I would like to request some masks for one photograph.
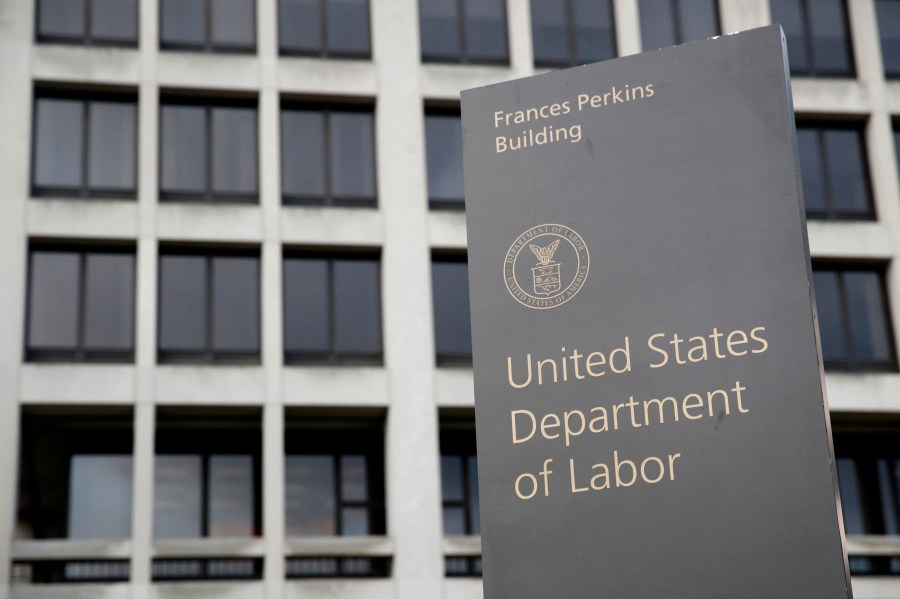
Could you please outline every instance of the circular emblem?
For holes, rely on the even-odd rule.
[[[543,224],[528,229],[513,242],[504,259],[503,274],[506,288],[515,300],[527,307],[537,309],[548,309],[562,305],[576,295],[583,286],[589,271],[589,254],[586,244],[579,234],[567,226],[556,224]]]

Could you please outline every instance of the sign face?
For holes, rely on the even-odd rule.
[[[764,597],[850,598],[812,293],[812,282],[783,37],[776,26],[463,92],[462,102],[485,598],[757,599]]]

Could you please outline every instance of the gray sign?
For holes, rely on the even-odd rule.
[[[467,91],[462,99],[485,598],[489,599],[850,598],[812,289],[812,282],[783,37],[778,25],[706,41]]]

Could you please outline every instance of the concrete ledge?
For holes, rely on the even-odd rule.
[[[387,372],[383,367],[303,366],[291,366],[283,368],[282,377],[283,401],[288,406],[388,407],[390,401],[389,385]]]
[[[127,583],[111,583],[97,584],[74,583],[70,584],[58,584],[14,585],[9,588],[9,599],[132,599],[133,595],[132,587]]]
[[[221,204],[163,203],[158,206],[157,228],[160,241],[172,240],[213,242],[220,241],[258,243],[262,240],[262,223],[261,208],[257,205]]]
[[[169,365],[158,367],[156,373],[155,402],[165,405],[262,405],[264,393],[264,380],[262,368],[258,366],[194,365]]]
[[[854,599],[887,599],[900,597],[900,580],[894,577],[853,577],[851,581]]]
[[[436,402],[439,407],[474,407],[474,391],[473,372],[472,368],[454,367],[440,367],[435,370],[434,379]]]
[[[322,246],[381,247],[384,242],[384,226],[382,213],[378,210],[367,208],[348,208],[285,206],[281,209],[280,220],[282,242],[287,245],[310,246]]]
[[[871,221],[845,221],[844,222],[808,220],[808,226],[811,256],[815,259],[823,259],[842,258],[874,260],[889,260],[893,253],[893,241],[890,229],[883,223]]]
[[[91,47],[68,44],[34,44],[33,49],[31,71],[35,80],[69,82],[73,81],[115,85],[120,86],[137,87],[139,79],[139,51],[135,48],[101,47],[95,46]]]
[[[254,54],[243,54],[165,51],[160,51],[158,58],[158,82],[161,89],[169,88],[252,92],[255,97],[260,81],[258,57]]]
[[[456,249],[465,250],[467,246],[467,237],[465,213],[461,211],[429,211],[428,218],[428,228],[429,242],[432,248],[445,249]]]
[[[871,110],[872,104],[871,94],[865,84],[855,79],[835,79],[794,77],[791,81],[794,109],[799,118],[810,116],[838,114],[844,115],[851,114],[865,115]]]
[[[466,536],[450,536],[444,537],[443,544],[443,552],[445,556],[480,556],[482,552],[481,538],[480,535],[470,535]]]
[[[199,539],[173,539],[155,540],[153,544],[152,557],[157,558],[228,557],[262,557],[264,553],[264,543],[262,539],[254,538],[203,538]]]
[[[483,599],[483,582],[481,578],[451,578],[444,580],[443,585],[444,589],[443,594],[443,599]]]
[[[445,100],[458,102],[461,90],[493,84],[530,75],[532,72],[519,72],[508,66],[439,64],[433,63],[420,65],[420,77],[423,95],[426,100]]]
[[[377,69],[371,61],[359,60],[333,60],[302,57],[280,57],[278,61],[278,83],[279,91],[285,94],[295,94],[299,96],[355,97],[374,98],[378,90]]]
[[[849,413],[900,414],[900,373],[832,373],[826,374],[826,383],[829,408],[832,414],[844,412]]]
[[[290,537],[285,540],[285,552],[288,557],[301,557],[305,556],[324,557],[338,557],[342,556],[353,557],[388,557],[393,555],[394,549],[392,538],[384,536],[344,537],[322,536],[324,537]]]
[[[328,580],[289,580],[284,583],[284,599],[394,599],[399,596],[395,591],[395,586],[412,586],[413,582],[403,584],[394,579],[371,579],[351,580],[332,579]],[[427,597],[427,594],[419,594],[414,587],[407,596],[412,597]]]
[[[67,364],[38,364],[33,363],[23,365],[21,375],[21,398],[23,403],[36,403],[57,404],[61,403],[84,404],[132,404],[135,400],[135,367],[131,365]]]
[[[129,559],[131,551],[131,541],[127,540],[15,540],[12,545],[12,559],[26,561],[33,560],[98,559]]]
[[[81,238],[110,239],[133,239],[137,237],[138,227],[138,210],[136,200],[92,200],[72,198],[42,198],[27,200],[27,232],[30,237]]]
[[[265,584],[260,581],[236,581],[206,582],[193,581],[189,582],[153,583],[145,596],[152,599],[259,599],[266,596]]]
[[[877,556],[881,555],[896,556],[900,556],[900,536],[876,535],[851,535],[847,537],[847,551],[850,556]]]

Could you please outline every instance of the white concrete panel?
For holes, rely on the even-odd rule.
[[[259,557],[263,555],[263,543],[261,539],[251,538],[226,538],[176,539],[159,539],[154,541],[152,547],[152,555],[157,558],[170,557],[179,557],[183,558],[196,557]]]
[[[443,599],[483,599],[483,582],[481,578],[451,578],[444,581],[444,590]]]
[[[263,370],[258,366],[236,366],[214,365],[210,366],[169,365],[158,367],[156,373],[155,400],[158,404],[175,405],[257,405],[263,402]]]
[[[809,220],[807,224],[809,235],[810,251],[813,258],[834,258],[839,257],[875,260],[887,260],[893,255],[895,242],[891,229],[879,222],[839,221],[825,221]]]
[[[211,242],[221,241],[260,242],[262,235],[262,219],[260,207],[231,204],[208,204],[166,203],[160,205],[157,212],[158,218],[158,235],[161,240],[198,241]]]
[[[832,372],[825,375],[829,406],[832,414],[844,412],[851,413],[869,413],[873,415],[880,413],[900,414],[900,374],[894,373],[844,373]]]
[[[137,85],[139,78],[139,55],[136,49],[105,47],[82,47],[70,45],[41,44],[35,46],[35,51],[32,56],[32,75],[36,80],[69,82],[76,81],[132,87]]]
[[[295,406],[383,407],[387,407],[390,402],[388,375],[384,368],[374,367],[344,367],[290,366],[284,368],[282,376],[282,391],[285,405]]]
[[[153,584],[148,595],[152,599],[261,599],[265,597],[264,586],[262,582],[236,582],[224,581],[222,582],[201,582],[157,583]]]
[[[98,200],[40,198],[27,201],[27,232],[30,237],[45,237],[99,239],[134,239],[138,232],[138,207],[134,200]]]
[[[807,116],[811,117],[833,115],[865,115],[872,105],[872,99],[868,87],[855,80],[845,79],[824,79],[802,78],[792,78],[792,92],[795,114],[799,117]]]
[[[59,403],[82,404],[127,404],[135,402],[135,367],[126,365],[73,364],[27,364],[22,367],[20,398],[25,403],[36,403],[55,404]]]
[[[310,246],[321,245],[367,247],[380,247],[384,241],[384,230],[383,215],[381,211],[367,208],[352,209],[348,208],[336,208],[285,206],[280,210],[281,238],[286,245]]]
[[[369,61],[352,60],[340,61],[298,57],[280,57],[278,61],[278,89],[282,94],[302,96],[330,96],[374,98],[377,92],[377,79],[375,66]]]
[[[161,88],[186,88],[198,90],[255,91],[259,85],[259,68],[258,59],[252,55],[239,55],[224,53],[209,53],[164,51],[158,55],[158,83]]]
[[[467,238],[465,216],[464,212],[438,211],[431,211],[428,216],[429,241],[432,248],[451,249],[465,249],[467,245]]]
[[[466,66],[442,64],[422,64],[421,69],[421,84],[424,97],[435,100],[446,100],[459,101],[460,91],[471,88],[478,87],[531,75],[531,70],[523,72],[514,70],[510,67],[473,65]]]
[[[14,540],[12,548],[12,556],[14,560],[83,559],[105,559],[128,558],[131,551],[131,542],[124,540]]]
[[[390,579],[380,580],[369,579],[357,581],[347,580],[319,580],[289,581],[285,583],[284,599],[395,599],[393,584]]]
[[[439,407],[474,407],[474,393],[473,372],[471,368],[459,367],[442,367],[435,370],[435,388],[436,402]]]
[[[126,583],[104,584],[80,584],[28,585],[13,585],[10,589],[9,599],[131,599],[131,587]]]
[[[886,577],[854,577],[851,581],[854,599],[895,599],[900,596],[900,582],[896,578]]]
[[[381,536],[345,537],[324,536],[320,537],[288,537],[285,542],[285,553],[290,557],[303,556],[324,556],[378,557],[391,556],[394,552],[394,545],[390,538]]]

